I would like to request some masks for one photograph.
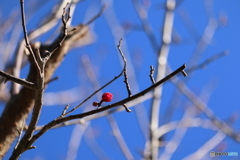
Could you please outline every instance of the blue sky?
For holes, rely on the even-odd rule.
[[[240,22],[239,18],[240,12],[239,8],[240,1],[236,0],[230,1],[213,1],[213,15],[218,20],[220,16],[227,19],[227,25],[219,25],[210,43],[202,53],[198,63],[193,65],[203,62],[212,56],[224,51],[228,51],[228,55],[213,62],[203,69],[197,70],[190,78],[187,85],[196,95],[200,95],[204,91],[203,96],[209,96],[208,107],[222,120],[226,120],[233,115],[239,115],[240,93],[240,78],[239,74],[240,68],[239,62],[240,40]],[[60,79],[50,84],[45,93],[59,92],[75,88],[80,99],[70,104],[71,108],[80,103],[86,97],[95,91],[89,83],[82,65],[81,59],[84,55],[88,56],[96,73],[97,79],[101,86],[120,73],[121,69],[121,63],[119,63],[119,54],[116,49],[117,41],[113,36],[107,22],[107,16],[101,16],[90,26],[95,38],[94,43],[80,48],[76,48],[70,51],[59,68],[54,75],[60,77]],[[184,0],[175,12],[174,25],[173,31],[180,37],[181,41],[178,43],[171,44],[168,60],[168,62],[172,69],[176,69],[184,63],[188,65],[189,59],[193,54],[199,39],[204,32],[208,23],[208,18],[204,4],[205,1],[200,1]],[[146,88],[152,84],[148,77],[150,64],[156,67],[157,57],[145,33],[139,30],[127,30],[123,39],[123,51],[126,55],[127,60],[133,67],[135,75],[128,75],[133,94]],[[64,159],[67,154],[68,145],[75,126],[69,126],[61,128],[50,130],[35,143],[37,149],[28,151],[19,158],[24,160],[37,158],[44,159]],[[91,130],[95,135],[96,140],[101,146],[110,159],[124,159],[124,158],[114,138],[108,122],[105,117],[91,121],[91,128],[87,130],[87,136],[83,139],[78,151],[78,155],[77,159],[97,159],[88,147],[87,137],[91,137]],[[137,110],[133,109],[132,113],[121,112],[113,114],[131,151],[135,159],[141,159],[140,153],[144,150],[145,141],[137,122],[135,112]],[[172,157],[172,159],[181,159],[194,152],[213,136],[216,134],[216,131],[199,128],[189,128],[182,142]],[[122,0],[124,1],[115,1],[109,4],[106,14],[113,8],[119,24],[125,24],[142,25],[135,11],[131,1]],[[157,1],[151,0],[148,12],[148,17],[159,46],[161,45],[162,28],[164,13],[162,6],[165,1]],[[102,5],[100,0],[87,0],[78,4],[72,19],[72,24],[86,23],[88,19],[96,14]],[[60,115],[65,104],[59,105],[44,105],[39,124],[43,125]],[[114,96],[113,103],[127,97],[127,92],[124,85],[122,77],[103,90],[103,92],[112,92]],[[167,82],[164,86],[159,122],[162,124],[164,115],[171,101],[173,91],[175,87],[171,82]],[[30,16],[31,18],[27,25],[29,31],[34,30],[39,21],[46,16],[56,0],[47,3],[35,13]],[[0,1],[0,12],[5,21],[13,9],[17,11],[20,7],[17,1]],[[180,105],[176,107],[172,120],[179,120],[189,107],[195,107],[183,96],[180,97]],[[218,146],[225,146],[223,151],[240,153],[239,149],[240,145],[227,136]],[[187,26],[184,24],[183,15],[187,15],[187,22],[192,24],[194,27],[195,38]],[[95,109],[90,104],[98,98],[94,97],[84,105],[88,110]],[[150,113],[150,108],[151,100],[147,100],[143,104],[148,113]],[[240,121],[238,120],[231,125],[237,133],[239,130]],[[44,41],[53,34],[46,34],[37,40]],[[21,75],[22,79],[26,75],[28,67],[25,67]],[[173,131],[166,135],[168,141],[174,133]],[[207,119],[201,112],[196,117]],[[26,0],[26,8],[29,9],[29,4],[30,0]],[[84,111],[81,108],[74,113],[80,113]],[[137,79],[137,83],[133,83],[133,79]],[[224,159],[231,159],[231,157],[224,157]],[[7,153],[6,159],[11,154]],[[114,32],[120,32],[117,28]],[[217,151],[217,147],[212,150]],[[118,23],[114,22],[114,26]],[[110,1],[103,1],[109,3]]]

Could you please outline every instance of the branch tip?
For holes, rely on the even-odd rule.
[[[187,74],[183,69],[181,72],[185,78],[187,75]]]
[[[70,105],[68,104],[67,104],[64,109],[60,117],[64,117],[66,113],[66,112],[68,109]]]
[[[130,113],[131,111],[124,103],[123,106],[125,108],[126,112]]]
[[[6,78],[5,78],[4,83],[5,85],[8,80],[7,78]]]
[[[32,149],[36,149],[38,147],[34,146],[30,146],[28,149],[28,150]]]

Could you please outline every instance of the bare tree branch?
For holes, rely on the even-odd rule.
[[[196,70],[201,69],[202,69],[211,63],[219,59],[220,58],[224,57],[224,56],[228,55],[228,52],[226,51],[224,51],[219,53],[215,55],[214,55],[211,57],[207,59],[203,62],[197,65],[190,67],[185,71],[188,73],[190,73]]]
[[[71,125],[79,124],[83,124],[89,121],[106,116],[110,114],[111,114],[125,110],[123,107],[119,107],[117,108],[103,112],[102,112],[98,114],[91,115],[87,117],[82,119],[69,121],[62,123],[58,124],[51,128],[52,129],[58,128]],[[128,102],[128,106],[133,107],[140,104],[141,103],[152,98],[152,94],[150,92],[146,94],[140,99],[136,99],[130,102]],[[37,126],[35,131],[40,130],[45,126]]]
[[[131,91],[128,80],[127,71],[127,62],[121,49],[121,45],[122,39],[119,41],[119,45],[117,46],[121,56],[124,62],[124,68],[123,72],[124,76],[124,83],[126,84],[126,88],[128,92],[128,97],[132,96],[131,95]]]
[[[118,143],[124,156],[127,158],[125,159],[132,160],[134,159],[133,156],[130,151],[129,148],[126,143],[125,140],[122,135],[120,131],[120,129],[117,124],[113,116],[111,115],[107,117],[109,119],[110,125],[112,129],[114,136],[115,136]]]
[[[123,27],[121,26],[119,21],[117,17],[116,11],[113,6],[109,5],[109,6],[104,15],[105,18],[108,26],[109,26],[112,36],[113,34],[114,40],[115,41],[119,41],[120,38],[126,39],[127,38],[124,31]],[[129,80],[131,84],[135,84],[132,87],[132,91],[136,93],[139,92],[140,92],[140,84],[138,84],[137,74],[135,70],[134,71],[133,60],[132,61],[131,58],[130,52],[128,50],[127,43],[124,43],[127,41],[123,41],[124,44],[122,47],[122,48],[124,51],[124,55],[128,61],[128,72]],[[145,107],[144,103],[140,103],[135,109],[135,112],[132,112],[136,114],[136,115],[139,127],[140,128],[145,139],[148,139],[148,131],[146,130],[146,126],[147,128],[149,124],[149,119],[147,115],[146,107]],[[118,56],[119,61],[123,60],[121,56]],[[114,1],[110,0],[109,2],[110,4]],[[103,0],[102,1],[102,3],[106,3]],[[116,30],[119,30],[119,32],[116,32]],[[121,63],[122,66],[125,64]],[[123,108],[121,107],[119,110],[120,110]]]
[[[35,56],[31,46],[30,45],[30,44],[27,33],[25,18],[24,7],[24,0],[20,0],[21,8],[22,25],[23,27],[24,37],[26,45],[26,47],[30,53],[30,55],[31,55],[33,59],[33,63],[36,68],[39,75],[41,74],[41,69],[40,69]]]
[[[153,77],[154,71],[155,70],[151,64],[150,69],[150,75],[149,76],[152,83],[153,85],[155,82],[155,81]]]
[[[159,46],[157,42],[156,37],[155,37],[151,26],[149,22],[148,23],[147,13],[143,7],[139,4],[138,0],[132,0],[132,2],[139,17],[141,21],[142,26],[144,30],[147,35],[149,40],[151,43],[152,47],[156,53],[156,55],[159,49]]]
[[[30,145],[26,145],[31,138],[33,134],[38,121],[43,103],[44,80],[44,68],[48,59],[49,59],[52,53],[46,57],[42,58],[39,50],[37,48],[36,58],[35,56],[30,45],[28,40],[26,27],[25,20],[24,5],[24,1],[20,0],[21,4],[22,21],[25,39],[26,44],[29,51],[32,56],[33,56],[34,64],[38,72],[36,84],[37,89],[36,90],[36,97],[33,111],[31,120],[28,128],[25,133],[23,137],[16,148],[15,148],[11,157],[9,158],[12,160],[19,159],[17,158],[21,155],[20,154],[29,149],[34,148]],[[63,9],[62,21],[64,25],[64,33],[59,45],[56,46],[53,50],[53,52],[59,47],[67,35],[67,31],[66,22],[70,19],[69,14],[70,10],[69,8],[66,12],[66,8]]]
[[[106,110],[119,106],[138,98],[144,95],[155,88],[168,80],[173,77],[177,74],[181,72],[182,70],[186,68],[186,67],[187,66],[183,65],[177,69],[173,72],[165,77],[161,80],[157,82],[153,85],[142,91],[132,96],[115,103],[101,108],[96,110],[89,111],[81,114],[71,115],[67,117],[59,118],[56,119],[52,121],[46,125],[35,135],[32,138],[29,142],[29,146],[30,145],[33,143],[41,136],[47,131],[56,125],[70,120],[81,118],[88,116],[105,111]]]
[[[166,9],[163,26],[162,31],[163,31],[161,39],[162,39],[162,44],[159,50],[157,63],[156,72],[156,81],[157,81],[165,76],[166,72],[167,64],[167,60],[171,41],[173,24],[174,20],[174,12],[176,5],[176,1],[174,0],[167,0],[166,3]],[[161,85],[159,88],[154,89],[154,97],[151,106],[150,128],[150,142],[151,148],[150,157],[147,158],[153,159],[157,159],[158,155],[158,137],[153,136],[153,132],[159,127],[159,118],[160,112],[161,100],[163,88]]]
[[[27,88],[23,87],[18,95],[11,97],[10,101],[7,104],[4,110],[0,119],[0,157],[1,159],[10,146],[10,145],[18,135],[16,128],[21,128],[22,119],[26,119],[33,107],[36,96],[37,95],[35,91]],[[47,62],[44,71],[45,78],[45,82],[49,81],[57,67],[61,64],[62,60],[70,48],[77,43],[81,43],[87,37],[88,33],[88,28],[83,25],[76,26],[76,30],[72,32],[68,35],[60,48],[58,48]],[[40,48],[40,53],[44,53],[44,50],[51,50],[60,42],[58,41],[62,38],[61,34],[52,44],[48,45],[42,45]],[[31,82],[36,82],[37,77],[36,72],[34,65],[31,65],[27,80]]]
[[[214,136],[203,145],[195,152],[192,154],[191,154],[183,159],[184,160],[200,159],[204,159],[204,156],[209,155],[210,151],[215,147],[221,142],[223,141],[226,136],[227,135],[222,132],[223,131],[218,131]]]
[[[184,83],[179,80],[178,81],[174,80],[176,81],[172,81],[178,88],[189,100],[190,101],[199,109],[211,120],[214,125],[215,125],[224,133],[235,140],[235,141],[240,142],[240,135],[234,132],[235,131],[224,122],[220,120],[214,115],[213,111],[210,110],[205,103],[204,103],[189,89],[188,88]]]

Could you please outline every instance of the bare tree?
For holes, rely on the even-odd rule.
[[[10,39],[6,42],[2,38],[0,43],[4,44],[1,50],[2,54],[0,76],[0,98],[5,104],[0,120],[0,160],[4,157],[9,150],[13,150],[9,159],[18,159],[23,153],[36,148],[34,144],[36,140],[41,141],[42,135],[55,128],[64,129],[65,126],[76,125],[70,137],[69,146],[66,152],[66,159],[76,159],[82,136],[86,139],[87,144],[98,159],[108,159],[108,151],[104,151],[96,141],[91,121],[101,117],[106,117],[121,152],[127,159],[138,159],[132,154],[133,150],[129,146],[113,114],[119,112],[126,111],[132,114],[130,107],[134,107],[138,126],[144,138],[145,144],[140,154],[143,159],[170,159],[180,144],[189,127],[207,128],[217,133],[196,151],[190,154],[184,159],[202,159],[227,136],[240,143],[240,135],[226,122],[222,120],[208,107],[207,102],[206,91],[198,95],[188,87],[188,81],[194,76],[193,72],[204,67],[226,55],[226,51],[216,54],[200,63],[199,59],[210,43],[219,25],[225,24],[226,19],[218,20],[214,16],[211,2],[206,0],[206,10],[208,22],[204,32],[200,37],[184,12],[179,13],[194,40],[196,40],[196,48],[187,63],[188,69],[185,64],[179,64],[173,71],[168,62],[171,44],[180,42],[180,38],[174,27],[174,22],[176,11],[183,1],[167,0],[163,4],[158,4],[157,9],[165,9],[161,32],[161,43],[157,42],[158,37],[154,34],[154,29],[148,18],[149,5],[150,1],[142,1],[132,0],[131,3],[139,19],[140,25],[130,23],[120,24],[112,5],[113,1],[98,1],[102,6],[87,22],[72,26],[72,19],[77,6],[81,5],[80,0],[64,0],[56,2],[51,13],[44,17],[42,21],[32,32],[28,32],[28,24],[26,18],[36,8],[44,7],[45,3],[40,1],[32,4],[30,0],[26,2],[20,0],[20,5],[21,21],[15,13],[10,16],[9,20],[1,22],[3,26],[0,31],[6,37],[17,32],[23,32],[23,36],[14,34],[14,40]],[[45,92],[48,86],[55,82],[59,78],[53,76],[58,67],[62,64],[65,56],[74,48],[78,48],[93,42],[93,31],[91,27],[99,17],[104,18],[115,41],[119,62],[123,67],[116,73],[109,72],[112,77],[103,83],[99,77],[94,64],[87,53],[80,57],[82,73],[80,79],[86,79],[85,86],[81,87],[81,96],[77,96],[77,88],[51,94]],[[149,84],[144,90],[139,90],[140,82],[137,78],[132,56],[127,49],[126,32],[135,32],[137,29],[146,35],[147,41],[152,48],[152,52],[155,57],[146,76]],[[122,98],[108,105],[104,102],[112,102],[113,93],[103,92],[103,89],[113,83],[118,83],[120,77],[123,77],[123,90],[127,92],[126,98]],[[51,118],[49,122],[41,126],[39,120],[45,105],[60,104],[64,107],[59,115]],[[170,103],[162,117],[163,96],[164,92],[162,84],[169,81],[175,86]],[[182,118],[176,121],[172,119],[175,111],[183,96],[195,107],[185,107]],[[38,41],[45,33],[56,34],[52,32],[57,28],[60,30],[55,37],[42,43]],[[29,64],[27,78],[20,78],[23,68]],[[150,98],[150,115],[148,116],[144,102]],[[173,130],[177,130],[170,139],[166,141],[166,135]],[[17,25],[14,29],[14,23],[22,23],[22,31]],[[196,117],[202,113],[208,118]],[[24,10],[26,5],[33,10]],[[90,105],[98,108],[83,107]],[[75,105],[80,99],[82,102]],[[12,55],[14,60],[9,60]],[[94,98],[99,100],[92,102]],[[87,97],[85,93],[90,93]]]

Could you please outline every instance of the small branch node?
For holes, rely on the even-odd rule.
[[[69,4],[68,2],[64,8],[63,7],[62,19],[63,27],[62,36],[58,44],[50,51],[50,55],[47,57],[51,58],[50,57],[58,48],[62,46],[63,41],[64,41],[68,34],[67,25],[67,23],[71,17],[70,16],[70,6],[68,6]]]
[[[131,111],[124,103],[123,106],[125,108],[126,112],[130,113]]]
[[[5,78],[4,83],[5,85],[8,80],[8,78]]]
[[[98,105],[97,109],[101,108],[101,104],[103,103],[102,99],[98,104]]]
[[[151,64],[150,69],[150,76],[149,74],[150,79],[153,84],[155,83],[155,81],[153,77],[154,71],[155,70]]]
[[[38,148],[35,146],[30,146],[28,149],[29,150]]]
[[[187,74],[183,69],[181,72],[185,78],[187,75]]]
[[[128,93],[128,97],[131,97],[132,94],[131,93],[130,87],[128,81],[127,73],[126,72],[126,68],[124,71],[124,78],[125,78],[124,82],[126,85],[126,86]]]
[[[67,109],[68,111],[69,105],[70,104],[66,105],[60,117],[64,117],[66,113]]]

